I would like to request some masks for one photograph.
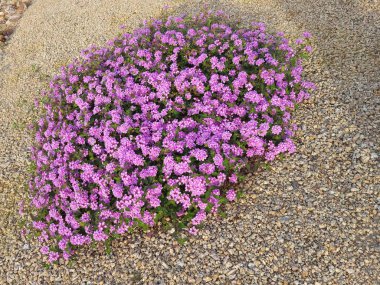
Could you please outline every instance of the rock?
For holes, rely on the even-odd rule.
[[[182,268],[186,265],[181,261],[180,261],[176,264],[180,267]]]
[[[19,14],[16,14],[11,16],[7,19],[9,20],[7,21],[14,22],[18,21],[21,17],[23,15]]]
[[[156,279],[154,283],[156,285],[165,285],[165,282],[161,279]]]
[[[291,184],[292,188],[296,190],[299,188],[299,183],[296,181],[292,181]]]
[[[164,262],[162,262],[162,266],[166,269],[169,269],[169,266]]]
[[[234,269],[233,269],[228,272],[227,271],[227,276],[233,275],[237,270],[236,268]]]
[[[284,217],[280,217],[279,221],[280,219],[280,222],[287,222],[291,219],[290,218],[289,216],[282,216]]]
[[[367,163],[370,161],[371,157],[368,155],[362,155],[361,157],[361,161],[366,164]]]
[[[27,9],[27,5],[25,3],[19,2],[18,6],[17,4],[16,12],[20,14],[25,13],[23,12]]]
[[[32,0],[22,0],[20,1],[28,6],[32,3]]]

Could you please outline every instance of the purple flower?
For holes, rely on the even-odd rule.
[[[232,201],[236,199],[236,194],[234,190],[232,189],[228,190],[228,191],[226,195],[226,198],[230,201]]]
[[[59,253],[55,252],[50,252],[49,255],[49,262],[51,263],[58,260],[59,256]]]
[[[151,166],[147,168],[142,170],[140,173],[140,178],[145,179],[143,178],[151,177],[155,177],[157,174],[157,167],[155,166]]]
[[[313,50],[309,44],[310,33],[305,32],[296,42],[297,49],[293,48],[283,34],[271,35],[262,23],[254,23],[248,28],[229,27],[224,14],[210,12],[191,17],[169,17],[164,20],[151,20],[132,33],[126,33],[110,41],[104,48],[90,47],[81,53],[82,58],[62,68],[50,83],[49,89],[44,92],[48,100],[40,106],[45,110],[35,125],[35,142],[31,150],[35,171],[30,183],[31,206],[37,214],[32,223],[42,247],[41,251],[52,263],[59,258],[68,259],[73,253],[73,249],[95,241],[104,241],[116,234],[123,234],[136,226],[137,220],[154,227],[158,213],[174,212],[179,220],[189,216],[189,210],[196,214],[191,220],[186,219],[190,234],[197,234],[197,226],[204,221],[209,213],[215,213],[225,199],[232,201],[236,199],[235,190],[221,191],[228,183],[237,183],[240,171],[250,158],[270,161],[282,154],[292,153],[296,150],[292,138],[297,129],[291,124],[292,112],[296,105],[309,98],[316,85],[303,79],[302,57]]]
[[[46,255],[49,254],[49,247],[47,246],[42,246],[40,249],[40,251],[41,253]]]
[[[104,233],[101,231],[98,230],[93,233],[93,237],[95,241],[104,241],[109,238],[108,237],[105,233]]]
[[[198,231],[199,230],[195,227],[192,227],[188,230],[191,235],[197,235]]]
[[[204,163],[199,166],[199,170],[203,173],[210,175],[211,174],[215,171],[215,165],[211,163]]]
[[[306,46],[305,49],[308,53],[311,53],[313,49],[312,48],[311,46]]]
[[[304,38],[310,38],[312,36],[311,33],[307,32],[304,32],[303,34]]]
[[[198,176],[199,177],[188,178],[186,182],[186,191],[190,192],[192,195],[193,196],[198,196],[203,195],[206,191],[206,183],[204,177]]]
[[[272,127],[272,133],[276,135],[280,134],[282,130],[282,127],[277,125],[273,126]]]
[[[189,153],[193,156],[199,161],[205,161],[208,156],[207,152],[203,149],[194,149]]]

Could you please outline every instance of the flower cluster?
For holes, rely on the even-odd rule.
[[[98,241],[104,241],[127,232],[137,226],[154,226],[161,218],[176,217],[193,235],[208,213],[215,213],[222,204],[236,199],[236,184],[239,180],[240,169],[246,165],[250,158],[270,161],[280,154],[294,152],[296,148],[291,138],[296,127],[291,124],[291,112],[297,104],[308,98],[315,85],[302,79],[302,58],[312,49],[306,44],[311,34],[305,33],[293,49],[282,33],[274,35],[267,32],[264,23],[253,23],[248,29],[226,24],[226,17],[218,13],[208,13],[190,17],[169,17],[164,20],[153,20],[132,33],[126,33],[111,41],[103,48],[91,47],[83,51],[81,59],[61,69],[52,81],[43,107],[45,111],[36,128],[35,143],[32,152],[36,170],[30,184],[31,204],[35,211],[33,227],[38,231],[43,253],[53,262],[61,257],[68,259],[76,247]]]

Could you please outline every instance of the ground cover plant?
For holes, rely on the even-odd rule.
[[[252,23],[247,29],[231,23],[226,15],[211,12],[194,16],[172,17],[147,22],[132,33],[126,33],[111,41],[103,48],[91,47],[83,51],[81,58],[66,66],[52,80],[41,105],[44,111],[35,128],[35,143],[31,151],[35,167],[30,184],[33,227],[41,244],[41,253],[46,254],[51,263],[62,257],[68,259],[77,247],[99,241],[106,241],[138,228],[146,229],[167,218],[177,221],[178,226],[194,234],[209,213],[217,213],[221,205],[236,199],[236,185],[243,176],[241,170],[252,160],[273,161],[277,156],[296,151],[292,138],[296,128],[291,122],[291,111],[300,103],[309,97],[309,92],[315,86],[302,78],[302,61],[312,49],[308,44],[309,33],[305,33],[292,47],[282,33],[275,34],[267,33],[264,23]]]

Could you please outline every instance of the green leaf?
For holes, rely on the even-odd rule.
[[[227,218],[227,213],[223,211],[219,211],[220,218],[221,216],[223,219]]]
[[[165,211],[161,210],[157,212],[155,217],[154,219],[155,223],[156,223],[161,220],[164,216],[164,212]]]
[[[106,240],[105,243],[105,251],[107,255],[111,255],[112,253],[112,238],[111,240],[110,238]]]
[[[137,226],[143,230],[145,233],[149,228],[150,227],[139,219],[135,218],[134,220],[137,224]]]
[[[225,197],[221,197],[219,200],[219,203],[222,204],[226,204],[228,201]]]
[[[178,222],[178,224],[177,224],[180,229],[182,229],[186,228],[186,225],[182,222]]]
[[[228,172],[230,169],[230,163],[228,158],[225,158],[223,162],[223,165],[226,169]]]
[[[50,263],[42,262],[43,267],[46,269],[51,269],[52,267],[52,265]]]
[[[188,239],[186,238],[177,238],[177,242],[181,245],[183,246],[184,244],[185,246],[185,242],[186,243]]]

